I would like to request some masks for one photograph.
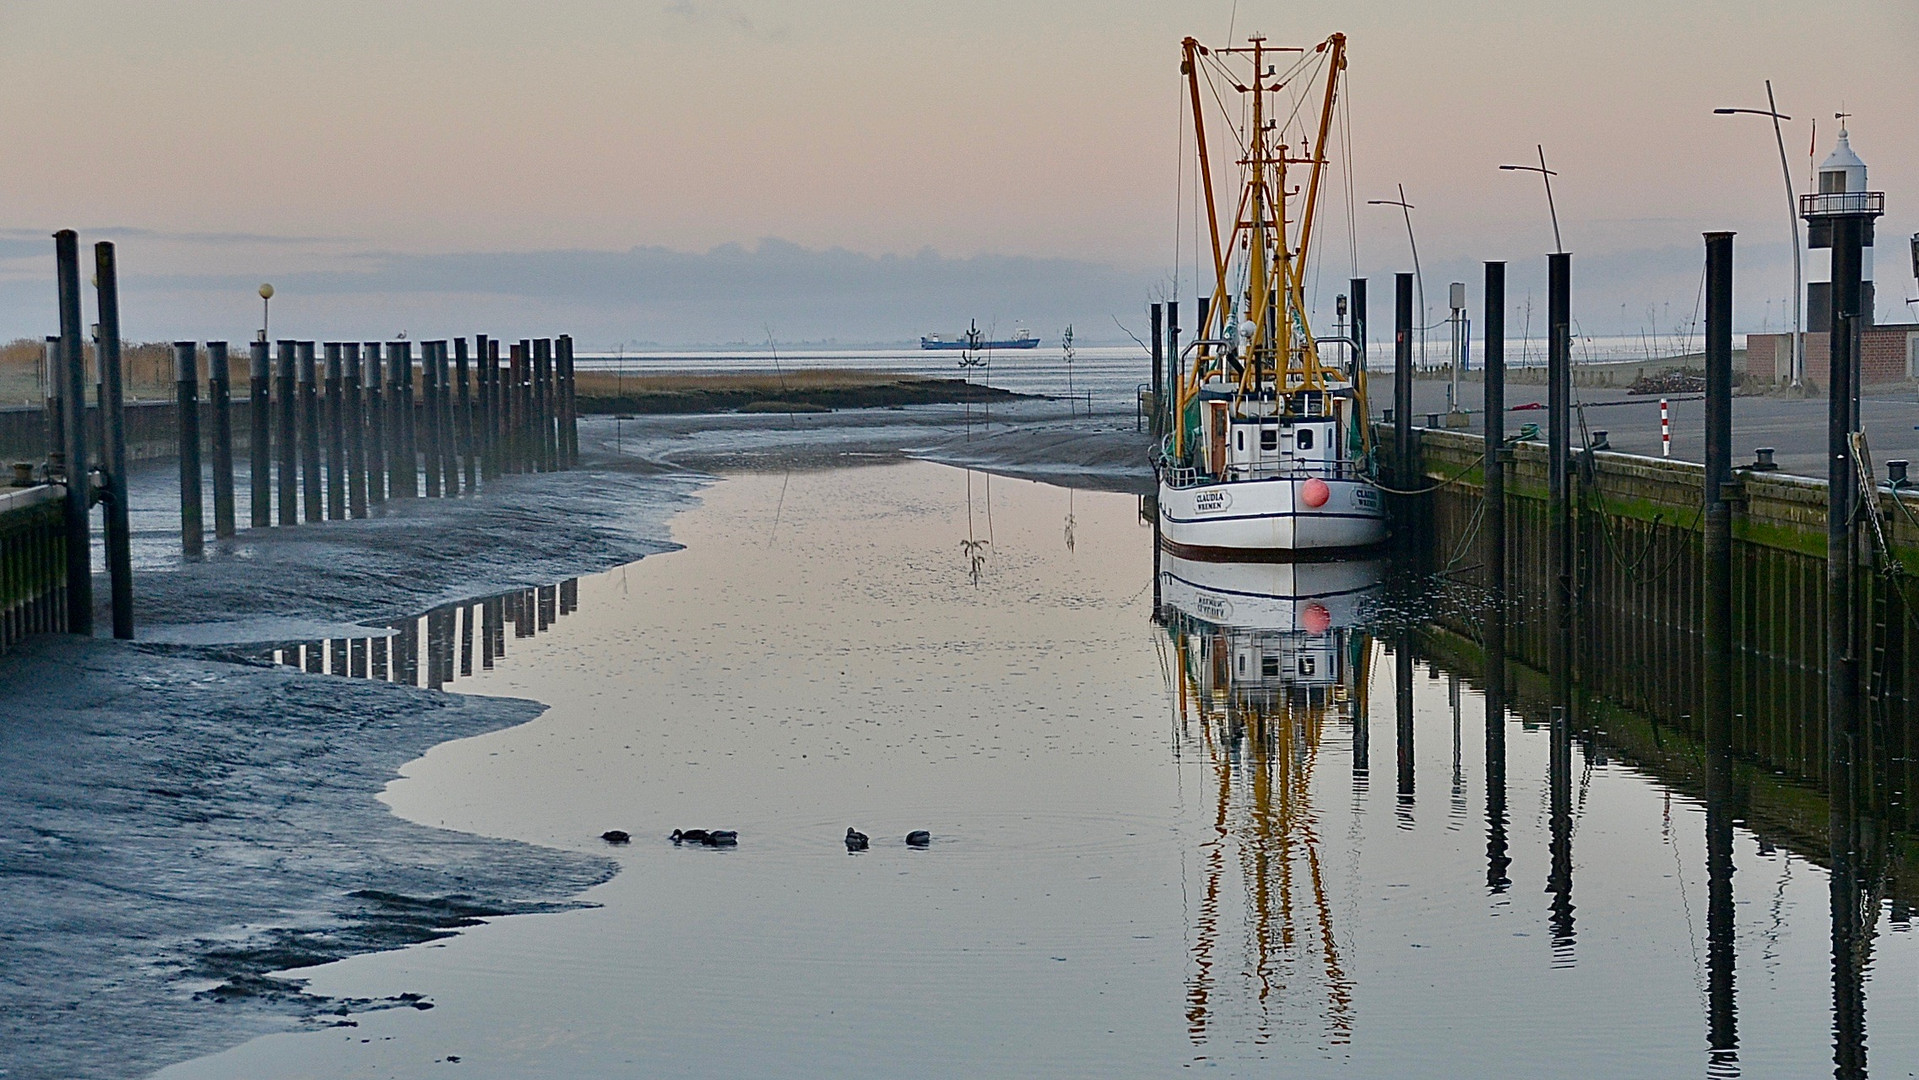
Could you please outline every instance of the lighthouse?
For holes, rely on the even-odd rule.
[[[1834,149],[1818,167],[1816,180],[1818,196],[1857,195],[1863,209],[1867,193],[1867,166],[1851,148],[1842,113],[1842,125]],[[1824,279],[1807,284],[1806,327],[1816,332],[1830,324],[1832,290],[1830,260],[1832,241],[1832,221],[1828,218],[1809,218],[1808,247],[1814,251],[1825,250],[1829,253],[1823,261],[1815,255],[1813,273],[1819,275],[1818,262],[1825,261]],[[1866,326],[1874,323],[1873,258],[1874,228],[1870,217],[1865,220],[1861,258],[1860,313]],[[1835,210],[1853,200],[1839,199],[1821,199]]]

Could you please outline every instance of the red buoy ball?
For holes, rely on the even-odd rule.
[[[1329,610],[1320,602],[1314,601],[1307,604],[1301,612],[1299,621],[1303,629],[1314,634],[1324,634],[1330,629],[1332,620]]]
[[[1301,489],[1301,498],[1305,505],[1312,508],[1318,508],[1324,506],[1330,498],[1330,489],[1326,482],[1316,477],[1305,482]]]

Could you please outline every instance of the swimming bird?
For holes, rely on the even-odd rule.
[[[849,826],[846,833],[845,842],[848,851],[862,851],[868,849],[869,839],[867,835]]]
[[[625,831],[614,829],[601,833],[601,839],[609,844],[622,845],[630,841],[630,835]]]
[[[708,833],[704,830],[697,829],[687,830],[676,829],[670,836],[671,841],[676,845],[688,843],[704,844],[708,842]]]
[[[736,846],[738,842],[738,835],[736,830],[712,830],[707,833],[707,838],[705,842],[708,846]]]
[[[930,844],[931,836],[930,831],[924,830],[914,830],[907,834],[905,841],[908,845],[916,847],[925,847]]]

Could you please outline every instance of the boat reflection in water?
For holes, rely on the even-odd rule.
[[[1367,670],[1373,649],[1368,635],[1356,623],[1384,578],[1383,562],[1243,563],[1195,561],[1158,553],[1158,621],[1183,749],[1202,754],[1212,832],[1200,853],[1201,884],[1185,1003],[1190,1039],[1202,1045],[1225,1012],[1247,1008],[1246,1023],[1262,1043],[1280,1026],[1296,1029],[1316,1016],[1330,1045],[1350,1043],[1353,1020],[1353,981],[1346,971],[1323,866],[1319,815],[1311,800],[1312,774],[1328,726],[1354,725],[1355,771],[1364,771]]]

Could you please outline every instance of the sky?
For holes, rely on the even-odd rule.
[[[1564,244],[1574,253],[1575,317],[1592,334],[1668,329],[1696,308],[1706,229],[1737,230],[1738,328],[1779,327],[1791,289],[1786,194],[1768,122],[1712,115],[1715,105],[1763,106],[1767,77],[1777,91],[1796,183],[1805,184],[1814,117],[1823,159],[1840,109],[1889,206],[1877,253],[1881,318],[1912,319],[1908,236],[1919,231],[1919,5],[1903,0],[1780,3],[1460,0],[1450,3],[1224,0],[545,0],[0,0],[0,338],[47,334],[55,319],[51,232],[65,226],[118,244],[129,338],[248,338],[259,325],[258,283],[275,283],[274,334],[317,338],[572,333],[587,347],[762,340],[896,341],[980,325],[1079,326],[1082,341],[1121,340],[1152,298],[1195,290],[1174,254],[1182,171],[1179,41],[1261,33],[1291,44],[1347,33],[1357,267],[1386,298],[1389,273],[1410,268],[1404,219],[1364,200],[1408,193],[1429,302],[1442,310],[1446,280],[1479,281],[1481,259],[1509,259],[1514,302],[1542,290],[1551,227],[1538,177],[1496,169],[1547,152]],[[1322,294],[1351,273],[1342,199],[1330,214]]]

